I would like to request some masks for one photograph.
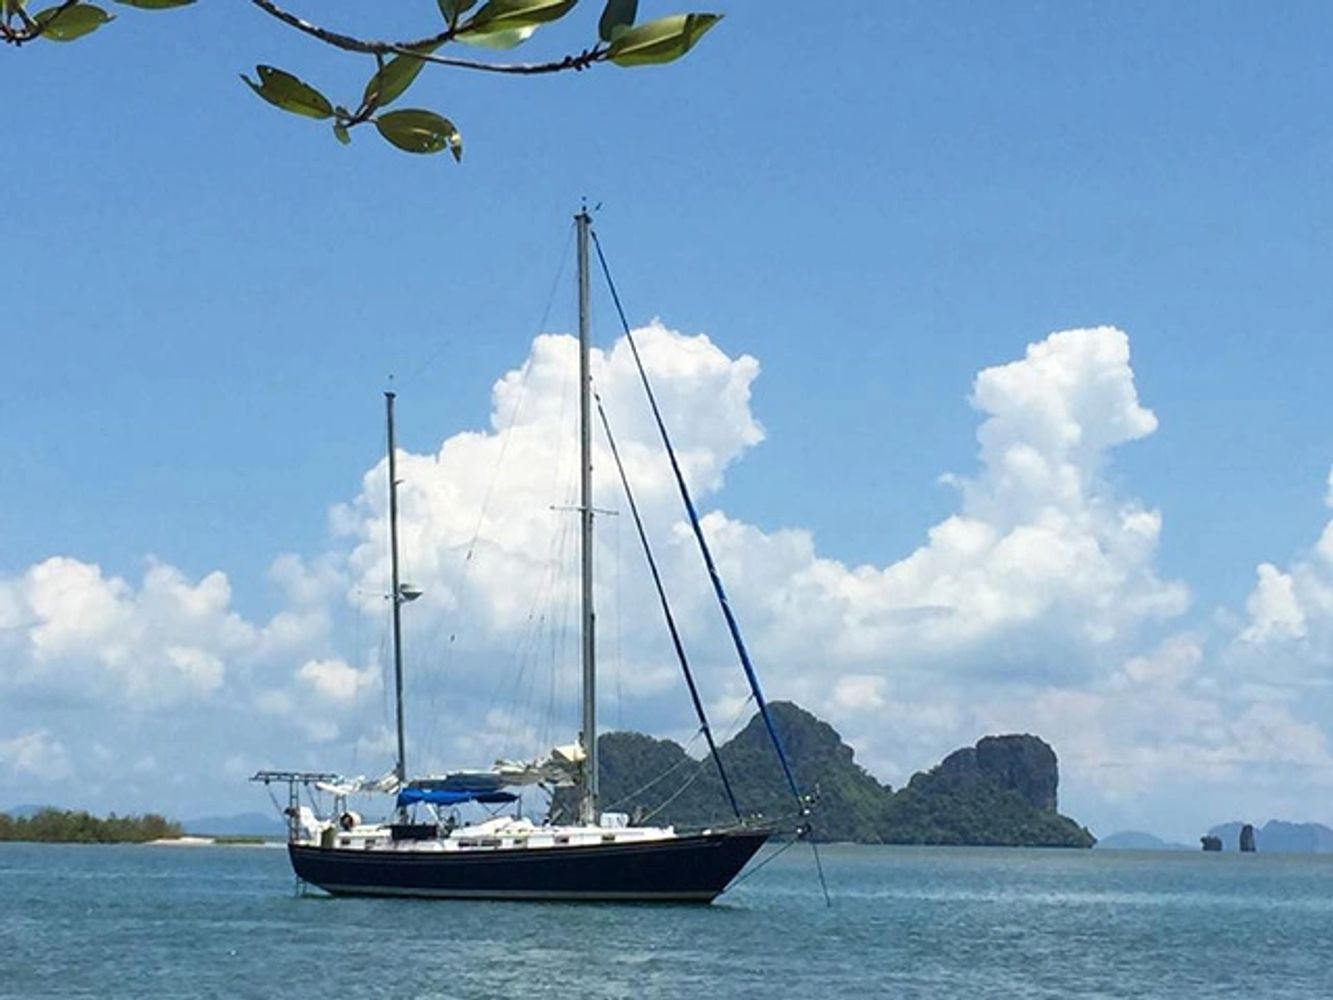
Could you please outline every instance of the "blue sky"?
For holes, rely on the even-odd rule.
[[[1108,452],[1105,494],[1161,513],[1150,572],[1188,588],[1188,607],[1123,632],[1110,652],[1005,632],[1030,659],[1098,662],[1110,686],[1120,664],[1187,633],[1202,651],[1191,684],[1234,686],[1259,563],[1295,578],[1323,530],[1332,427],[1326,399],[1333,136],[1327,9],[1321,4],[859,4],[815,20],[803,4],[742,4],[685,62],[663,69],[597,71],[533,81],[426,72],[404,101],[449,113],[465,135],[464,163],[402,155],[362,130],[345,150],[320,125],[284,115],[254,99],[236,75],[270,61],[349,101],[369,74],[360,62],[296,38],[252,10],[209,2],[154,16],[131,10],[84,42],[4,53],[6,187],[0,246],[8,279],[0,394],[0,583],[60,555],[140,587],[150,557],[195,581],[225,573],[232,612],[260,624],[287,607],[267,572],[279,555],[348,557],[351,541],[330,531],[329,508],[355,502],[382,449],[379,392],[391,372],[402,395],[404,448],[429,455],[451,434],[487,427],[492,383],[528,358],[581,195],[604,205],[597,221],[634,320],[709,338],[726,357],[759,359],[748,405],[765,438],[727,454],[725,485],[708,503],[758,530],[805,529],[822,558],[883,568],[903,559],[960,506],[942,475],[978,476],[978,411],[967,402],[979,371],[1018,360],[1052,331],[1113,326],[1126,332],[1138,402],[1157,415],[1156,431]],[[124,726],[88,722],[122,713],[156,731],[185,709],[79,700],[77,683],[52,695],[21,618],[10,627],[11,691],[0,714],[0,745],[10,745],[3,797],[68,799],[67,774],[94,766],[83,741],[145,760]],[[960,681],[947,700],[960,721],[898,745],[852,711],[833,721],[861,736],[867,764],[896,783],[939,751],[983,735],[968,699],[1033,701],[998,672],[973,696]],[[1167,782],[1134,796],[1066,767],[1066,805],[1095,826],[1139,824],[1181,833],[1231,817],[1181,808]],[[1282,808],[1333,777],[1313,750],[1220,775],[1207,809]],[[1254,703],[1285,705],[1304,740],[1329,731],[1320,688],[1328,663],[1309,596],[1305,632],[1265,657],[1304,663],[1300,683]],[[288,672],[308,661],[360,663],[341,592],[311,649],[286,651]],[[62,778],[18,767],[14,740],[33,731],[60,745],[71,765]],[[536,52],[580,44],[597,16],[590,8],[530,43]],[[181,747],[200,778],[218,773],[221,733]],[[106,805],[157,806],[150,784],[106,791]],[[573,297],[561,288],[545,329],[570,330]],[[1011,647],[978,645],[974,663],[1006,661]],[[774,694],[802,692],[777,663]],[[603,304],[597,333],[609,348],[616,331]],[[882,677],[893,687],[895,650],[884,650]],[[247,801],[219,781],[220,806]],[[1016,707],[1003,721],[1042,731]],[[218,652],[230,686],[243,672]],[[645,0],[645,16],[675,10]]]

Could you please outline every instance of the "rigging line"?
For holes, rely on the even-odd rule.
[[[731,717],[720,731],[722,735],[722,746],[726,746],[738,735],[741,728],[741,721],[747,709],[754,700],[754,695],[750,694],[742,700]]]
[[[489,697],[483,717],[487,715],[500,704],[501,691],[509,684],[508,705],[514,706],[523,690],[522,684],[527,666],[531,663],[535,674],[540,657],[540,648],[545,628],[546,614],[550,604],[555,575],[552,570],[556,557],[558,534],[553,531],[548,538],[548,548],[544,575],[540,578],[511,659],[518,664],[518,671],[513,680],[499,675]]]
[[[278,813],[286,818],[286,811],[287,807],[282,806],[266,780],[264,783],[265,790],[269,797],[275,809]]]
[[[671,610],[657,562],[650,545],[639,509],[630,486],[626,471],[612,433],[600,394],[594,393],[598,413],[612,454],[659,600],[661,608],[679,664],[686,680],[695,711],[720,777],[729,803],[737,819],[741,819],[741,812],[714,739],[683,645],[681,637]]]
[[[689,749],[699,734],[697,733],[682,749],[686,752],[686,756],[661,773],[638,788],[621,796],[613,802],[605,806],[604,811],[613,811],[643,794],[682,768],[692,764],[697,767],[703,761],[696,760],[688,756]]]
[[[818,847],[808,823],[805,827],[806,835],[809,836],[809,841],[826,907],[831,908],[832,904]]]
[[[567,579],[569,575],[566,570],[570,560],[569,552],[574,533],[571,519],[565,517],[560,520],[561,527],[557,537],[559,542],[552,550],[552,560],[549,571],[552,584],[550,612],[547,617],[547,635],[549,642],[549,656],[547,660],[547,705],[542,721],[542,745],[549,748],[553,741],[551,737],[556,721],[556,707],[564,704],[564,684],[566,671],[560,668],[569,661],[568,651],[571,639],[570,619],[574,596],[574,588],[556,585],[556,579]],[[574,485],[571,477],[569,493],[573,493]]]
[[[729,892],[782,854],[799,843],[810,834],[810,826],[802,821],[806,811],[803,809],[792,815],[798,820],[793,837],[762,860],[748,869],[732,882],[725,890]],[[823,897],[827,907],[831,908],[832,904],[817,845],[812,839],[810,842],[817,870]],[[789,817],[780,817],[780,822]]]
[[[475,551],[516,424],[526,399],[532,367],[531,363],[525,363],[522,370],[518,397],[501,437],[500,453],[497,458],[479,510],[476,524],[463,559],[463,571],[460,589],[460,608],[469,595],[467,584],[471,574]],[[520,637],[514,657],[520,665],[511,687],[516,699],[521,690],[528,659],[525,647],[534,650],[531,659],[535,667],[543,622],[538,615],[551,587],[550,573],[539,586],[525,621],[525,632]],[[576,228],[571,224],[537,329],[538,335],[545,330],[568,264]],[[487,714],[495,707],[504,681],[498,677],[487,704]],[[450,635],[448,648],[452,648],[457,633]],[[511,734],[512,724],[505,732],[506,742]],[[565,402],[562,398],[562,415]],[[538,622],[533,626],[534,617]]]
[[[693,773],[680,788],[657,807],[643,816],[641,822],[645,823],[664,811],[690,787],[700,776],[703,772],[703,768],[697,766]]]
[[[544,327],[550,312],[557,288],[568,262],[570,247],[573,241],[574,226],[570,226],[570,235],[566,242],[557,274],[548,297],[547,304],[539,328]],[[435,363],[450,345],[450,340],[446,339],[427,359],[415,372],[408,376],[411,381],[418,378]]]
[[[794,837],[732,881],[725,891],[732,892],[736,887],[794,846],[800,841],[800,837]]]
[[[800,790],[761,688],[751,660],[702,529],[699,518],[649,380],[598,237],[594,230],[592,237],[599,261],[633,356],[660,435],[668,454],[677,485],[715,593],[739,658],[791,792],[799,805],[806,809],[807,803]]]
[[[753,694],[750,694],[741,701],[729,720],[721,730],[724,737],[723,746],[738,734],[740,727],[740,721],[746,709],[754,700]]]
[[[510,419],[501,437],[501,448],[484,495],[475,528],[464,558],[464,583],[467,578],[468,566],[471,562],[509,445],[514,427],[520,414],[526,397],[532,365],[525,362],[521,373],[519,396],[510,415]],[[549,319],[559,287],[568,263],[574,230],[572,224],[560,261],[549,291],[545,307],[537,328],[539,334],[543,331]]]
[[[555,575],[551,569],[555,556],[557,537],[553,532],[548,544],[546,572],[539,583],[524,623],[524,628],[512,657],[517,666],[517,671],[508,685],[507,710],[508,722],[504,733],[505,747],[510,746],[509,741],[515,721],[532,705],[540,659],[540,649],[546,621],[546,612]],[[496,685],[491,693],[484,715],[488,716],[500,703],[501,689],[505,687],[505,678],[497,677]]]
[[[376,658],[380,668],[381,708],[380,724],[384,732],[388,732],[389,720],[393,714],[390,705],[390,693],[392,686],[389,679],[391,670],[388,651],[390,626],[387,612],[381,619],[378,647],[376,654]],[[356,752],[356,744],[353,751]]]
[[[354,652],[350,662],[365,668],[375,665],[368,660],[369,652],[367,645],[364,608],[360,599],[361,593],[358,588],[353,591],[357,599],[352,605],[350,615],[344,619],[345,628],[339,631]],[[354,698],[350,708],[350,723],[358,733],[366,728],[373,699],[369,693],[361,694],[358,686],[358,697]],[[353,770],[358,760],[356,746],[351,751],[351,763]]]

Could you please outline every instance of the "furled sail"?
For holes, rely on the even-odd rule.
[[[465,770],[449,772],[443,775],[415,778],[408,783],[408,788],[433,791],[481,793],[497,791],[505,787],[541,784],[558,787],[570,786],[577,783],[585,756],[583,749],[577,743],[554,747],[546,757],[535,761],[500,760],[489,770]]]

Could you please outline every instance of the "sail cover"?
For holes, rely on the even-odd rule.
[[[505,785],[503,778],[497,773],[490,771],[457,771],[438,776],[430,776],[413,779],[410,783],[409,790],[424,790],[466,793],[482,793],[496,791]]]
[[[536,761],[521,761],[501,760],[496,762],[494,773],[498,774],[506,785],[546,784],[556,786],[567,786],[577,783],[586,755],[578,743],[554,747],[547,757]]]
[[[495,804],[513,802],[518,798],[515,794],[503,791],[429,789],[408,787],[400,791],[397,797],[397,805],[401,807],[420,802],[439,805],[455,805],[473,801],[485,804]]]

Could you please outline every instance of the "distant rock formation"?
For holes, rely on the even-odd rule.
[[[1253,824],[1245,823],[1242,828],[1239,835],[1239,850],[1243,853],[1254,853],[1256,850],[1255,835]]]
[[[1295,823],[1274,819],[1253,831],[1255,850],[1264,853],[1333,853],[1333,829],[1318,823]],[[1239,850],[1244,823],[1236,821],[1215,826],[1208,831],[1209,835],[1217,837],[1225,850]]]
[[[1222,841],[1218,836],[1207,835],[1200,838],[1203,852],[1222,852]]]
[[[1029,735],[986,736],[973,747],[960,749],[950,754],[930,774],[916,774],[911,781],[913,786],[928,782],[938,789],[954,791],[975,787],[979,782],[990,782],[1017,793],[1034,809],[1051,812],[1057,810],[1058,762],[1053,749],[1040,738]]]
[[[1086,829],[1057,813],[1058,763],[1051,746],[1031,735],[991,736],[949,755],[933,770],[915,775],[907,788],[895,793],[855,763],[854,752],[831,726],[792,703],[776,702],[769,707],[802,789],[819,795],[812,825],[818,840],[878,843],[1089,847],[1096,841]],[[730,813],[713,761],[691,759],[677,743],[619,731],[599,737],[603,809],[626,812],[654,822],[689,828],[724,822]],[[740,806],[747,815],[762,814],[786,831],[795,826],[791,796],[759,715],[719,750]],[[561,789],[553,802],[552,815],[568,817],[577,809],[573,790]]]
[[[886,807],[880,835],[885,842],[907,844],[959,844],[1013,846],[1091,847],[1096,841],[1089,831],[1057,812],[1058,762],[1053,749],[1040,738],[1027,734],[985,737],[973,747],[955,751],[929,772],[917,773]]]

